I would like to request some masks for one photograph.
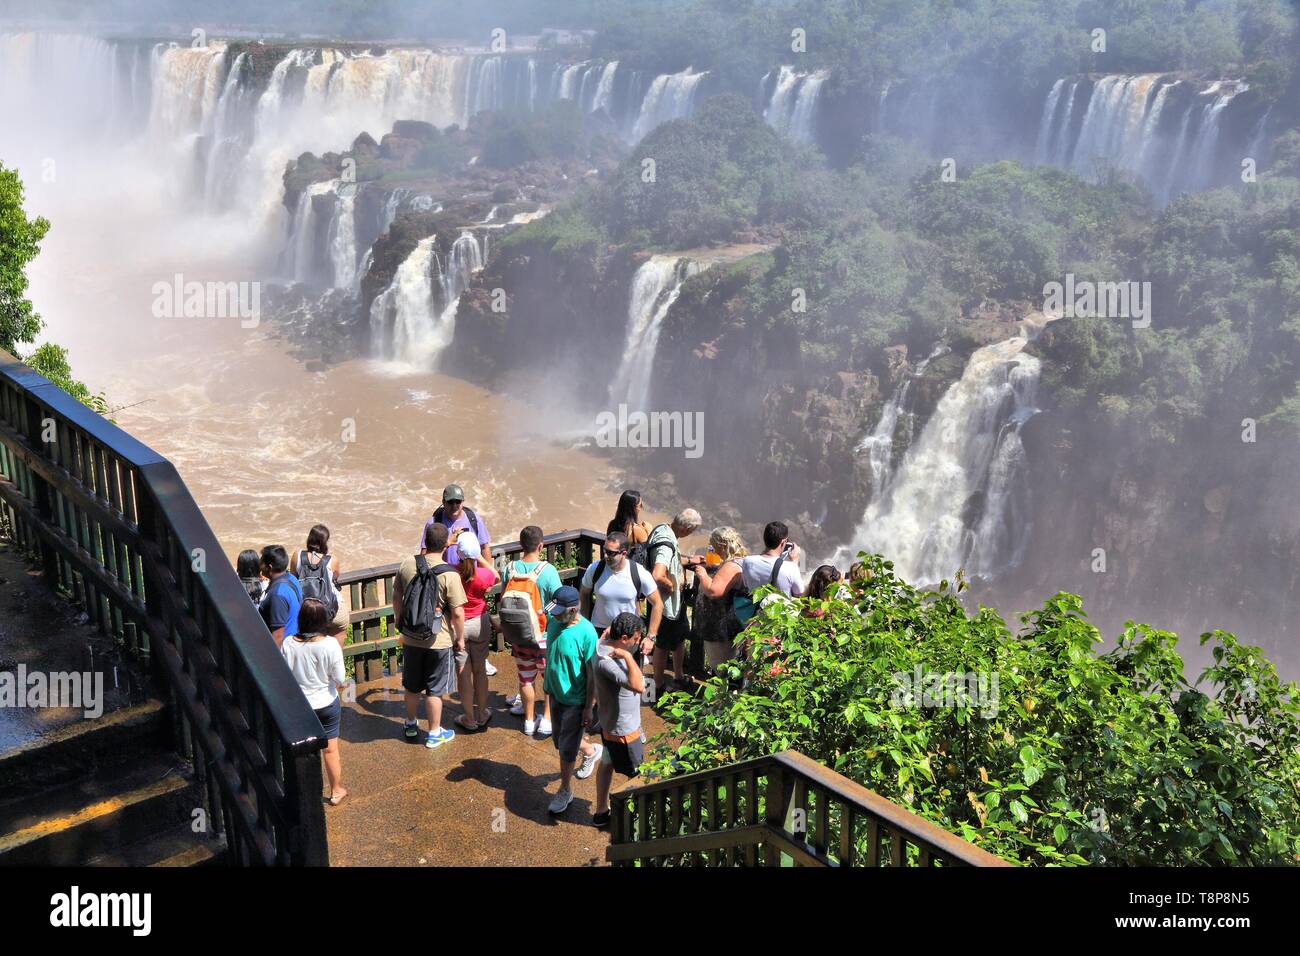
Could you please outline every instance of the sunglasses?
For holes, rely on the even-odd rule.
[[[603,551],[605,557],[612,558],[626,553],[624,550],[618,549],[613,550],[606,548]]]

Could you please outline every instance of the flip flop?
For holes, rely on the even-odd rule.
[[[490,724],[495,713],[489,709],[486,711],[486,715],[483,720],[479,722],[478,726],[481,730],[487,728]]]
[[[336,797],[332,795],[325,800],[331,806],[337,807],[349,796],[349,791],[345,791],[341,796]]]
[[[467,722],[463,713],[455,717],[453,721],[460,728],[468,732],[475,732],[481,728],[481,725],[475,725]]]

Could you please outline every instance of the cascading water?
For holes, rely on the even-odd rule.
[[[428,370],[434,366],[440,354],[452,341],[459,298],[484,263],[484,255],[475,236],[467,230],[455,240],[448,254],[445,269],[437,250],[437,236],[431,236],[421,240],[398,268],[389,287],[372,301],[369,314],[372,353],[377,357],[399,362],[418,370]]]
[[[932,584],[964,567],[969,575],[991,575],[1017,563],[1027,530],[1021,509],[1024,452],[1019,433],[1021,426],[1033,413],[1041,361],[1022,352],[1048,318],[1040,314],[1022,322],[1016,337],[978,349],[971,355],[961,378],[946,391],[913,447],[909,448],[892,478],[882,471],[883,494],[874,495],[847,551],[851,555],[860,550],[880,553],[893,560],[902,578]]]
[[[686,279],[707,267],[707,263],[673,255],[654,255],[639,268],[632,279],[624,351],[619,368],[609,387],[611,405],[625,404],[632,410],[645,411],[662,322],[680,294],[682,285]]]
[[[1098,161],[1140,177],[1158,202],[1165,203],[1184,192],[1208,188],[1228,180],[1230,172],[1219,157],[1223,114],[1249,86],[1237,81],[1217,81],[1198,91],[1190,81],[1160,74],[1065,78],[1056,81],[1045,100],[1037,137],[1036,156],[1039,163],[1061,166],[1083,176],[1095,175]]]
[[[709,72],[696,72],[690,67],[680,73],[659,75],[652,82],[646,92],[632,131],[632,141],[638,141],[657,126],[674,119],[689,117],[694,109],[697,90]]]
[[[796,72],[791,66],[782,65],[777,72],[771,94],[763,113],[764,119],[779,132],[807,142],[815,141],[816,134],[815,125],[817,105],[821,88],[829,74],[824,70],[808,73]],[[765,90],[773,78],[771,72],[762,79],[760,89]]]
[[[859,454],[866,453],[872,480],[872,498],[879,498],[886,490],[892,475],[893,449],[900,416],[905,414],[909,416],[908,436],[910,440],[910,413],[908,409],[908,398],[912,383],[922,375],[932,360],[948,350],[944,345],[938,346],[909,373],[897,387],[882,409],[881,416],[872,432],[863,438],[856,449]]]

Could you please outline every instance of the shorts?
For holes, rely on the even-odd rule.
[[[314,711],[321,723],[324,731],[323,737],[327,740],[339,738],[339,733],[341,718],[341,702],[337,696],[332,703]]]
[[[426,693],[432,696],[446,695],[455,691],[457,684],[454,662],[455,655],[452,648],[430,649],[407,645],[403,645],[402,685],[405,691],[415,694]]]
[[[656,638],[656,647],[672,652],[683,644],[690,634],[689,624],[684,607],[678,618],[674,620],[664,617],[661,621],[659,631]]]
[[[515,660],[520,684],[530,684],[534,682],[539,673],[544,676],[546,665],[546,652],[544,648],[523,648],[516,646],[512,646],[512,655]]]
[[[644,760],[644,748],[640,737],[630,742],[624,742],[603,737],[602,741],[604,748],[601,762],[612,765],[615,771],[627,777],[634,778],[639,776],[639,766]]]
[[[489,620],[485,613],[479,617],[466,620],[464,629],[465,639],[465,650],[456,653],[456,666],[458,670],[470,664],[476,667],[487,660],[489,649],[491,630],[490,623],[485,627],[484,622]]]
[[[552,736],[562,761],[569,762],[576,760],[584,734],[583,719],[584,705],[576,704],[565,704],[552,697],[550,699],[553,731]]]

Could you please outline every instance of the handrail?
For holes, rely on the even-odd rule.
[[[348,588],[350,607],[348,618],[352,639],[343,646],[344,659],[354,662],[356,680],[376,680],[384,675],[385,656],[399,647],[400,641],[393,626],[391,596],[393,582],[400,565],[394,563],[344,572],[339,577],[339,586]],[[544,536],[542,544],[543,556],[557,566],[562,581],[571,582],[582,574],[605,539],[605,535],[590,529],[583,528],[563,531]],[[492,545],[496,565],[500,570],[506,562],[524,550],[516,540]],[[487,592],[489,601],[500,594],[499,583]]]
[[[225,837],[229,862],[240,864],[324,864],[328,861],[318,752],[325,744],[320,723],[307,703],[199,508],[170,462],[0,350],[0,518],[17,546],[40,559],[49,585],[64,589],[83,606],[92,624],[116,640],[126,653],[148,664],[173,707],[176,751],[191,761],[204,792],[214,835]]]
[[[913,856],[919,866],[946,865],[997,867],[1011,864],[795,751],[786,751],[646,784],[611,796],[611,842],[606,858],[615,865],[682,863],[717,865],[779,866],[784,856],[797,865],[830,866],[876,866],[886,859],[891,866],[905,866]]]

